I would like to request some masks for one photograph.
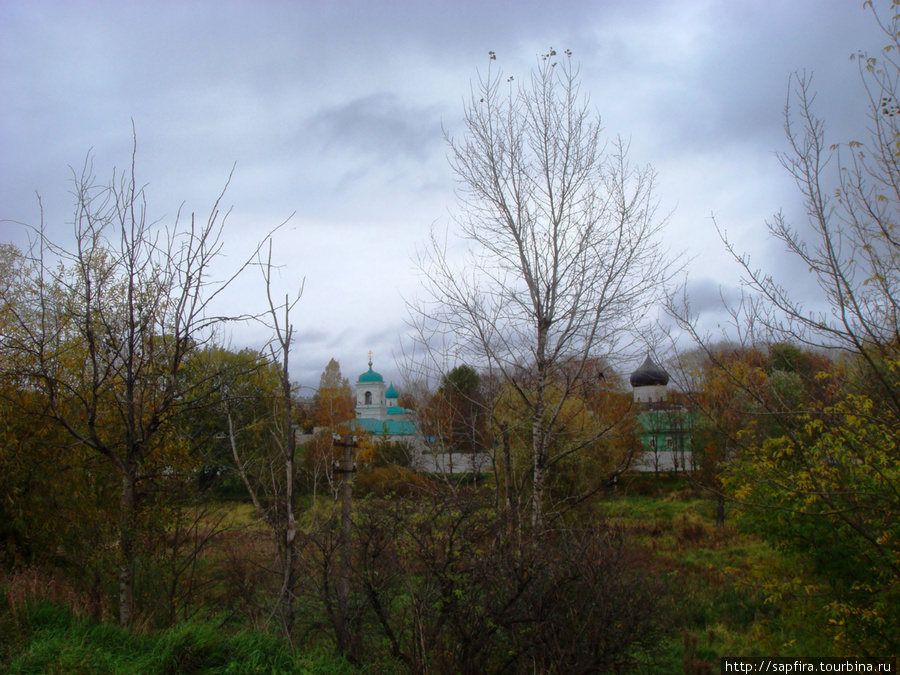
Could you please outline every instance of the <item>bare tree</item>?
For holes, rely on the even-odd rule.
[[[841,146],[825,143],[825,122],[815,115],[812,76],[797,74],[792,80],[785,110],[785,128],[790,150],[778,155],[803,196],[808,218],[805,227],[794,227],[781,212],[767,224],[770,232],[812,274],[823,295],[825,310],[811,309],[768,271],[754,266],[749,256],[736,249],[723,230],[719,232],[729,252],[742,268],[748,292],[733,313],[736,328],[743,330],[742,341],[795,341],[815,347],[839,348],[854,353],[885,356],[894,346],[900,321],[900,237],[895,233],[900,197],[900,164],[895,150],[900,131],[891,109],[894,83],[877,80],[869,84],[870,110],[869,143],[851,141],[841,153]],[[683,303],[670,303],[677,317],[690,320]]]
[[[900,357],[900,236],[897,231],[900,214],[900,103],[900,64],[897,55],[900,50],[900,13],[895,13],[886,24],[875,14],[890,42],[879,58],[862,53],[855,55],[866,95],[860,100],[867,110],[869,120],[866,140],[837,144],[826,142],[826,123],[814,112],[815,95],[810,74],[799,73],[791,77],[783,115],[788,150],[777,155],[803,197],[807,223],[796,227],[779,211],[767,225],[769,232],[790,253],[801,272],[811,274],[821,292],[821,303],[813,308],[768,270],[758,267],[715,224],[727,250],[742,269],[744,293],[739,303],[729,309],[734,336],[714,336],[700,334],[684,287],[667,300],[668,310],[682,328],[692,335],[707,357],[720,366],[715,347],[718,339],[735,336],[743,348],[778,343],[796,343],[818,349],[827,349],[858,357],[867,366],[869,377],[877,383],[892,414],[900,417],[900,394],[889,365]]]
[[[418,261],[428,299],[412,307],[413,322],[423,343],[449,342],[455,360],[495,371],[522,402],[530,419],[533,465],[531,506],[533,524],[541,525],[546,472],[558,461],[594,442],[606,430],[599,427],[586,436],[570,433],[568,406],[591,375],[589,365],[601,357],[609,357],[659,295],[672,269],[655,237],[667,219],[657,217],[653,170],[631,166],[627,159],[628,144],[619,137],[606,145],[599,119],[580,90],[579,73],[568,51],[559,61],[554,50],[541,56],[527,84],[519,86],[494,68],[494,54],[486,75],[478,79],[465,106],[466,133],[461,140],[447,134],[450,158],[458,183],[459,214],[455,220],[466,249],[459,257],[447,237],[434,232]]]
[[[842,144],[826,142],[826,122],[816,115],[812,74],[798,73],[790,78],[784,112],[784,129],[789,149],[777,155],[802,197],[808,221],[795,227],[781,211],[767,224],[770,233],[792,255],[801,271],[811,274],[822,294],[821,308],[811,309],[771,272],[758,267],[716,226],[727,249],[743,270],[746,292],[731,315],[741,341],[796,342],[815,347],[835,348],[863,356],[879,379],[883,370],[875,360],[896,355],[900,325],[900,235],[896,232],[900,211],[900,101],[900,59],[900,13],[894,11],[886,22],[877,14],[871,4],[866,2],[889,41],[878,57],[861,52],[852,56],[858,65],[865,94],[858,100],[868,115],[867,138]],[[694,325],[687,297],[680,295],[669,299],[669,311],[690,331]],[[900,413],[900,399],[891,394],[891,405]]]
[[[778,156],[803,198],[807,221],[795,226],[780,212],[768,224],[769,232],[785,247],[801,273],[811,275],[821,292],[817,306],[799,296],[772,272],[758,267],[723,234],[723,242],[743,271],[744,296],[731,314],[742,347],[768,347],[769,369],[749,371],[716,347],[711,336],[699,334],[686,296],[669,299],[670,310],[682,328],[692,333],[719,378],[746,400],[765,436],[730,437],[728,459],[735,490],[748,506],[762,505],[761,514],[788,513],[793,527],[774,531],[780,545],[793,543],[802,556],[813,560],[834,591],[825,603],[842,636],[861,652],[896,645],[900,615],[892,608],[882,608],[883,597],[900,583],[894,514],[900,511],[900,250],[900,152],[900,91],[900,12],[895,4],[884,21],[867,2],[884,31],[888,44],[880,55],[856,54],[864,95],[846,98],[863,106],[869,118],[864,139],[838,145],[826,140],[826,123],[816,114],[811,75],[797,74],[791,78],[783,117],[788,150]],[[809,368],[785,362],[783,354],[797,354],[816,366]],[[822,348],[839,357],[834,360],[812,358]],[[773,533],[772,519],[761,518],[761,530]],[[844,588],[859,589],[848,601]],[[814,348],[806,354],[797,345]]]
[[[295,593],[298,554],[296,516],[297,476],[296,457],[296,437],[294,425],[294,394],[290,377],[290,359],[294,328],[290,314],[302,296],[302,286],[294,297],[286,295],[283,302],[277,302],[273,296],[273,282],[272,243],[270,238],[268,256],[265,261],[259,260],[266,286],[268,306],[267,324],[273,332],[269,363],[275,368],[279,388],[272,398],[271,453],[254,452],[241,446],[235,426],[235,408],[241,401],[222,390],[222,405],[228,425],[227,436],[238,472],[247,489],[259,517],[272,531],[278,558],[278,569],[281,579],[280,587],[273,612],[278,614],[284,639],[290,644],[296,620]]]
[[[90,155],[80,173],[73,171],[74,241],[72,248],[50,240],[43,223],[30,229],[34,236],[28,255],[28,293],[17,297],[0,296],[7,317],[0,345],[0,360],[21,386],[41,393],[42,408],[30,411],[62,426],[76,442],[97,452],[114,465],[121,478],[118,532],[119,620],[125,626],[133,622],[139,486],[161,465],[173,441],[174,418],[196,404],[198,381],[183,376],[187,360],[208,341],[225,318],[212,312],[211,304],[247,265],[221,281],[213,280],[211,267],[221,251],[223,228],[227,214],[220,214],[221,194],[205,222],[183,222],[179,214],[168,228],[149,219],[144,187],[137,184],[135,171],[136,141],[131,164],[124,172],[115,172],[109,183],[97,182]]]

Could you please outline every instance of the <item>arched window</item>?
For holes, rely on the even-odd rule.
[[[370,391],[366,391],[365,394],[364,402],[367,406],[368,405],[372,404],[372,394]]]

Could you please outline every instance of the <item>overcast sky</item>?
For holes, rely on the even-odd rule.
[[[796,191],[773,154],[785,148],[782,113],[791,72],[814,71],[818,110],[829,122],[830,143],[862,137],[865,124],[857,66],[848,57],[858,50],[878,51],[885,40],[861,0],[486,1],[242,2],[223,0],[168,2],[2,0],[0,4],[0,220],[0,241],[25,244],[24,228],[10,221],[38,223],[37,191],[42,197],[46,222],[61,239],[71,232],[70,166],[80,167],[90,149],[101,178],[130,161],[133,120],[137,135],[137,175],[147,185],[152,215],[171,220],[183,202],[187,212],[206,214],[236,166],[224,201],[229,207],[227,253],[233,263],[270,229],[295,214],[276,236],[275,262],[283,265],[277,292],[296,290],[305,277],[305,292],[296,312],[295,380],[314,387],[329,358],[336,358],[351,381],[366,368],[367,351],[373,350],[376,370],[399,382],[398,357],[406,328],[405,300],[419,293],[410,258],[433,224],[447,225],[455,207],[453,179],[447,161],[443,130],[459,136],[463,99],[493,50],[504,72],[522,80],[547,48],[571,49],[608,134],[631,138],[631,160],[656,168],[661,212],[674,211],[665,237],[670,245],[691,255],[690,286],[705,326],[717,325],[719,286],[727,296],[737,289],[737,269],[724,257],[710,214],[757,263],[791,274],[778,247],[767,236],[764,222],[780,209],[802,221]],[[233,297],[233,308],[248,311],[262,306],[259,282],[251,275]],[[233,336],[237,346],[258,346],[266,336],[246,327]],[[799,293],[810,292],[808,274],[786,277]]]

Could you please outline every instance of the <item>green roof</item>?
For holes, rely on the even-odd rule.
[[[387,399],[395,399],[399,397],[398,391],[394,388],[392,382],[385,394]]]
[[[383,382],[383,377],[378,373],[373,371],[371,365],[368,371],[360,375],[358,379],[359,382]]]
[[[372,418],[361,418],[353,421],[356,425],[366,431],[375,435],[401,436],[402,435],[412,436],[417,434],[418,428],[416,423],[412,421],[391,420],[383,421]]]
[[[388,415],[395,415],[412,413],[414,411],[398,406],[388,406],[386,410]]]

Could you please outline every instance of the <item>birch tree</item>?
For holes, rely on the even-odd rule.
[[[672,269],[656,237],[667,218],[659,217],[653,169],[633,166],[628,159],[628,143],[620,137],[607,141],[598,116],[580,87],[579,71],[568,51],[560,56],[553,50],[539,58],[530,78],[521,85],[497,69],[493,52],[485,75],[479,76],[464,107],[465,133],[458,138],[446,133],[449,157],[458,185],[458,209],[453,221],[464,252],[459,254],[452,238],[434,231],[417,261],[424,279],[425,299],[413,307],[413,321],[423,343],[448,343],[454,359],[498,374],[516,393],[527,411],[533,461],[531,507],[533,525],[542,524],[546,476],[556,463],[596,441],[607,429],[600,424],[586,437],[568,429],[567,402],[596,375],[588,365],[611,356],[659,295]]]
[[[294,326],[290,315],[302,296],[302,285],[294,296],[287,294],[282,302],[274,296],[273,280],[272,243],[270,238],[268,257],[257,261],[265,283],[268,308],[261,320],[272,332],[268,358],[259,365],[275,377],[268,402],[271,412],[266,426],[270,429],[270,438],[258,448],[247,442],[238,422],[242,405],[240,394],[225,387],[219,389],[221,408],[227,423],[226,436],[236,468],[250,496],[258,517],[270,530],[274,540],[277,558],[276,562],[280,583],[271,617],[277,615],[283,637],[288,644],[292,642],[296,616],[296,597],[298,547],[296,515],[297,489],[296,437],[294,421],[294,390],[290,376],[291,350],[294,339]]]

